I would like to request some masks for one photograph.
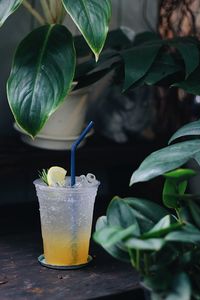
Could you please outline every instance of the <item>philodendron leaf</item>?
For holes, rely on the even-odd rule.
[[[164,177],[173,181],[177,183],[180,182],[184,181],[189,179],[197,174],[197,172],[191,169],[181,168],[177,169],[166,173],[162,175],[164,176]]]
[[[197,244],[195,243],[200,243],[200,230],[199,230],[194,226],[191,224],[186,224],[184,227],[177,231],[171,232],[165,237],[166,242],[167,241],[174,242],[188,243]]]
[[[140,233],[140,230],[136,219],[134,213],[131,208],[123,199],[116,197],[115,196],[109,205],[107,211],[107,219],[108,225],[113,226],[121,227],[122,228],[126,228],[134,224],[135,224],[134,234],[137,235],[141,234]]]
[[[192,141],[188,141],[171,145],[160,150],[156,151],[151,154],[144,160],[140,166],[133,174],[130,181],[130,185],[131,185],[137,182],[141,182],[146,181],[163,174],[171,170],[178,168],[184,164],[191,159],[195,159],[199,164],[200,160],[200,140],[196,140]]]
[[[144,240],[137,238],[128,238],[126,242],[125,240],[125,244],[128,248],[133,249],[142,250],[144,251],[149,250],[153,250],[157,251],[161,249],[164,246],[165,242],[163,239],[156,238],[152,238],[145,240]]]
[[[0,26],[4,25],[3,24],[10,15],[20,6],[23,1],[24,0],[0,0]]]
[[[192,39],[190,42],[187,40],[183,38],[176,38],[178,39],[169,40],[169,45],[174,47],[178,50],[182,57],[184,61],[185,66],[186,78],[198,67],[199,63],[199,50],[196,41],[193,44]]]
[[[84,37],[89,46],[95,54],[96,60],[98,60],[99,55],[104,45],[108,31],[108,26],[111,16],[111,4],[110,0],[75,0],[77,1],[71,0],[61,0],[67,12],[71,17],[74,22]]]
[[[63,25],[45,25],[31,32],[20,44],[16,51],[10,76],[7,85],[7,93],[10,106],[18,125],[29,134],[33,137],[40,131],[50,116],[64,100],[70,89],[74,74],[75,68],[75,52],[71,33]]]
[[[187,92],[191,94],[198,95],[200,94],[200,86],[199,82],[200,72],[200,66],[198,66],[197,69],[188,76],[186,80],[176,83],[172,84],[172,87],[177,87],[182,89]]]
[[[133,212],[138,223],[141,231],[143,233],[150,230],[159,220],[168,214],[168,211],[162,206],[154,202],[144,199],[129,197],[131,198],[124,198],[124,201],[132,208],[132,212]]]
[[[125,79],[123,89],[125,90],[127,89],[141,79],[148,71],[154,62],[157,56],[159,51],[163,45],[162,41],[157,41],[155,42],[149,43],[136,46],[131,49],[122,52],[122,56],[124,61],[125,67]]]
[[[173,141],[181,137],[188,136],[193,136],[197,135],[200,136],[200,120],[199,120],[187,124],[182,127],[173,134],[169,141],[169,144]]]

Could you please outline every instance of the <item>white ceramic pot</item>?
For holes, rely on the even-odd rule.
[[[59,150],[63,150],[70,149],[73,142],[77,139],[83,128],[85,124],[85,119],[87,108],[87,103],[88,95],[90,90],[88,87],[76,91],[72,91],[66,98],[55,113],[51,116],[43,128],[33,141],[26,133],[25,133],[15,124],[14,128],[20,132],[22,140],[27,143],[33,146],[46,149]]]

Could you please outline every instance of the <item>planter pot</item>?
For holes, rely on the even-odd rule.
[[[88,87],[76,91],[72,91],[66,98],[66,99],[61,105],[56,112],[52,115],[43,128],[34,140],[33,140],[23,131],[15,124],[14,127],[16,130],[20,132],[22,140],[29,145],[41,148],[55,150],[63,150],[70,149],[73,142],[77,139],[83,128],[85,124],[85,119],[87,108],[87,101],[89,93],[89,89]],[[84,144],[81,142],[80,146]]]

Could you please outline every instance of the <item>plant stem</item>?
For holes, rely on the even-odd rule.
[[[135,260],[134,259],[133,254],[130,248],[128,248],[129,256],[130,256],[131,264],[134,268],[136,268],[135,264]]]
[[[179,209],[175,209],[179,222],[182,224],[183,222],[182,218],[180,214]]]
[[[136,270],[140,271],[140,250],[136,249],[136,259],[135,266]]]
[[[39,24],[44,25],[46,22],[44,18],[39,14],[37,10],[34,9],[30,3],[26,0],[24,0],[22,3],[25,8],[32,14],[39,23]]]
[[[44,15],[46,19],[49,24],[55,23],[54,20],[54,19],[51,13],[50,8],[46,0],[40,0],[41,5],[43,10]]]
[[[149,267],[148,254],[146,253],[144,253],[144,269],[145,275],[149,275]]]

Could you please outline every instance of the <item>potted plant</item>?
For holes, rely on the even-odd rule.
[[[122,199],[117,196],[112,200],[107,210],[106,216],[100,217],[97,222],[94,237],[95,241],[101,245],[106,251],[116,258],[130,263],[139,273],[141,277],[141,285],[149,290],[151,294],[151,299],[199,299],[200,295],[199,279],[200,257],[200,224],[199,220],[200,210],[200,195],[189,194],[186,189],[188,181],[191,177],[195,176],[196,172],[192,170],[179,168],[191,159],[195,159],[199,163],[200,156],[200,152],[199,148],[200,142],[199,138],[194,138],[170,145],[149,155],[132,175],[130,184],[146,181],[161,175],[164,176],[165,180],[162,197],[163,206],[148,200],[131,197]],[[186,125],[175,133],[170,140],[169,143],[173,142],[177,139],[193,135],[194,136],[200,135],[200,121],[196,121]]]
[[[39,133],[53,113],[58,109],[77,82],[77,88],[81,87],[83,72],[90,73],[90,80],[93,73],[96,80],[100,77],[101,62],[99,62],[97,72],[92,72],[97,66],[94,60],[98,61],[100,52],[102,51],[106,39],[111,13],[111,7],[110,0],[98,1],[91,0],[86,3],[82,1],[77,1],[75,6],[74,1],[44,0],[40,1],[41,10],[36,10],[28,0],[15,0],[11,1],[3,0],[0,4],[0,25],[2,25],[11,14],[22,5],[35,17],[40,26],[28,34],[19,45],[14,56],[11,72],[7,84],[7,94],[10,107],[18,126],[33,138]],[[81,106],[79,103],[72,119],[72,107],[70,111],[70,123],[75,119],[84,120],[84,102],[89,90],[78,90],[72,93],[73,100],[69,101],[70,108],[76,101],[73,95],[81,95]],[[83,37],[74,38],[63,22],[66,15],[73,20]],[[68,133],[72,135],[78,135],[82,128],[80,124],[75,131],[69,133],[69,124],[67,124]],[[66,115],[65,120],[51,121],[51,123],[64,123],[68,118]],[[51,135],[57,135],[60,129],[56,129]],[[93,52],[95,59],[92,58],[91,51]],[[49,129],[52,131],[51,124]],[[44,132],[46,134],[47,127]],[[62,139],[62,132],[60,136]]]

